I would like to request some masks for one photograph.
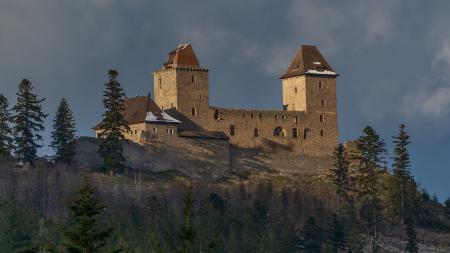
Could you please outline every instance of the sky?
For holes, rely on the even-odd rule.
[[[210,68],[210,104],[217,106],[268,109],[281,108],[281,82],[278,78],[286,69],[301,44],[316,45],[331,65],[341,75],[338,79],[338,106],[340,141],[356,139],[366,125],[372,126],[386,142],[390,150],[389,160],[392,156],[392,136],[396,135],[400,123],[405,123],[413,141],[410,147],[413,173],[417,181],[431,193],[436,193],[440,200],[450,196],[450,14],[450,1],[392,0],[349,0],[345,1],[319,0],[230,0],[226,1],[202,0],[185,1],[179,0],[0,0],[0,93],[6,96],[11,104],[15,104],[17,85],[24,77],[31,80],[39,97],[46,98],[43,109],[50,114],[46,123],[47,129],[40,154],[52,152],[48,147],[52,118],[61,97],[67,98],[76,117],[79,136],[93,136],[92,127],[99,121],[103,109],[101,101],[108,68],[119,70],[119,80],[128,96],[149,94],[153,89],[152,74],[167,58],[167,53],[181,43],[192,43],[202,67]]]

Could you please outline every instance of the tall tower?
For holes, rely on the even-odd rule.
[[[302,45],[299,49],[291,64],[284,75],[280,77],[282,80],[283,104],[285,110],[312,112],[336,113],[336,79],[338,75],[331,67],[315,46]]]
[[[314,131],[318,132],[319,135],[327,137],[321,139],[331,139],[337,143],[338,132],[337,127],[337,109],[336,80],[338,76],[315,46],[302,45],[284,75],[280,77],[282,80],[283,106],[285,110],[294,111],[304,111],[307,116],[306,126]]]
[[[207,117],[209,106],[209,94],[208,69],[201,68],[191,44],[182,44],[169,53],[168,61],[164,64],[161,69],[153,73],[154,81],[154,94],[155,102],[164,110],[173,108],[185,116],[201,126],[207,125]]]

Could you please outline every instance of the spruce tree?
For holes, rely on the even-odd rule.
[[[300,234],[300,247],[301,245],[302,252],[309,253],[314,253],[321,252],[322,249],[324,245],[324,231],[322,227],[318,224],[317,224],[315,219],[311,216],[307,221],[303,228],[303,229]]]
[[[53,120],[53,124],[52,141],[50,146],[55,150],[55,161],[61,163],[67,164],[71,164],[75,153],[75,121],[71,110],[66,99],[64,97],[60,102]]]
[[[189,185],[187,189],[186,193],[184,197],[183,220],[179,237],[181,244],[177,251],[181,253],[188,253],[193,252],[194,245],[197,234],[196,230],[193,224],[193,206],[195,201],[193,197],[193,190],[192,185]]]
[[[12,144],[13,140],[11,136],[12,135],[12,131],[10,127],[10,124],[12,119],[10,113],[9,104],[7,98],[0,94],[0,160],[8,159],[11,158],[13,145],[12,147]]]
[[[347,154],[344,146],[341,142],[335,149],[333,155],[334,162],[334,166],[331,170],[330,177],[335,187],[336,191],[336,212],[339,219],[341,204],[342,201],[349,201],[349,194],[351,190],[351,179],[349,173],[349,162],[347,159]]]
[[[340,252],[344,252],[346,248],[347,250],[347,245],[345,227],[342,221],[335,215],[333,223],[333,228],[331,241],[332,247],[333,252],[337,253]]]
[[[69,225],[63,229],[64,241],[64,245],[67,251],[73,253],[83,253],[87,252],[91,253],[100,252],[106,245],[107,240],[109,239],[113,231],[113,229],[100,224],[98,220],[98,216],[105,207],[100,201],[94,198],[94,190],[85,177],[84,186],[78,190],[79,197],[70,201],[66,205],[70,212],[70,216]]]
[[[384,156],[386,152],[384,141],[380,139],[377,133],[369,126],[363,130],[364,135],[360,136],[357,141],[357,145],[358,151],[355,157],[358,163],[358,172],[357,177],[358,189],[358,193],[362,206],[360,213],[365,219],[372,238],[372,251],[375,252],[378,250],[377,243],[379,224],[382,214],[382,209],[381,194],[384,188],[382,178],[384,162]]]
[[[15,114],[13,118],[15,125],[14,129],[15,153],[17,157],[26,164],[30,164],[33,165],[37,155],[37,149],[42,146],[37,143],[37,142],[42,140],[41,132],[45,129],[43,125],[44,120],[48,115],[42,112],[42,102],[46,99],[38,99],[36,95],[33,92],[33,86],[30,80],[23,79],[19,85],[17,96],[17,103],[13,108]]]
[[[415,199],[416,193],[416,184],[410,172],[410,156],[407,147],[410,143],[408,134],[405,130],[405,125],[401,124],[399,127],[399,131],[398,136],[393,137],[395,146],[394,153],[395,155],[393,165],[391,181],[390,194],[394,208],[394,212],[403,222],[405,218],[413,216],[413,213],[416,208],[416,203]]]
[[[127,122],[123,116],[125,95],[121,86],[117,79],[118,73],[116,70],[108,70],[109,81],[105,84],[105,88],[103,102],[105,109],[103,116],[103,119],[99,126],[100,132],[98,136],[100,143],[99,152],[103,159],[104,163],[104,169],[113,172],[120,172],[122,168],[122,161],[124,161],[123,150],[121,142],[124,138],[123,131],[129,131],[129,127]]]
[[[408,217],[408,218],[405,219],[406,228],[407,242],[405,246],[405,251],[408,252],[414,253],[418,252],[418,247],[417,243],[416,232],[414,228],[414,224],[412,219]]]

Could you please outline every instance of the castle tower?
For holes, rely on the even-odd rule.
[[[153,73],[154,81],[154,94],[155,102],[164,110],[173,108],[201,126],[206,125],[207,117],[209,106],[209,96],[208,69],[201,68],[191,44],[182,44],[169,53],[168,61],[164,64],[161,69]]]
[[[280,77],[282,80],[283,106],[286,111],[304,111],[308,116],[308,125],[322,136],[327,137],[321,139],[327,139],[331,138],[337,145],[337,138],[338,134],[337,125],[337,109],[336,80],[338,76],[315,46],[302,45],[284,75]]]
[[[338,75],[331,67],[315,46],[302,45],[284,75],[280,77],[282,80],[283,104],[285,110],[296,111],[315,112],[332,113],[336,113],[336,78]]]

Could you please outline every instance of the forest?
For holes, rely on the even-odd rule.
[[[34,93],[31,81],[24,79],[19,84],[16,104],[12,107],[4,95],[0,96],[0,252],[266,252],[399,252],[420,252],[431,247],[442,252],[450,247],[450,199],[440,202],[417,184],[410,170],[412,164],[407,147],[411,142],[405,125],[401,124],[392,140],[394,149],[388,153],[385,141],[368,125],[351,147],[339,143],[330,159],[334,162],[326,174],[300,178],[272,173],[237,176],[227,180],[209,181],[177,176],[159,175],[142,175],[134,169],[123,166],[123,131],[130,129],[121,114],[125,97],[116,70],[109,70],[103,97],[104,112],[100,126],[102,130],[97,139],[103,165],[94,170],[77,167],[74,158],[77,151],[76,123],[68,101],[63,98],[53,118],[51,146],[56,154],[50,159],[39,158],[36,151],[41,147],[43,123],[48,116],[42,109],[42,100]]]

